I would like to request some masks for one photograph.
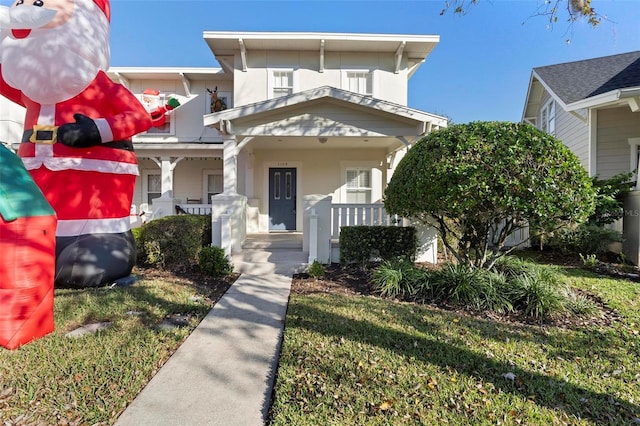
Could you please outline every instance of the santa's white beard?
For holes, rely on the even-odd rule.
[[[109,60],[109,25],[103,15],[97,20],[95,14],[101,12],[97,8],[88,12],[76,9],[71,19],[59,27],[51,29],[35,29],[25,39],[15,39],[8,35],[10,30],[2,30],[3,39],[0,44],[2,76],[9,85],[20,90],[31,99],[41,104],[55,104],[71,98],[82,92],[96,76],[98,71],[107,69]]]

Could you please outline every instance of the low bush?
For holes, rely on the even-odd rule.
[[[137,250],[137,261],[139,265],[159,268],[178,269],[190,268],[198,264],[198,256],[202,247],[210,245],[211,241],[211,220],[209,215],[176,215],[153,220],[139,228],[135,231]]]
[[[325,270],[323,265],[318,260],[314,260],[307,270],[308,274],[316,279],[322,278],[325,274]]]
[[[608,253],[610,244],[617,242],[623,242],[623,237],[621,233],[612,229],[608,229],[600,226],[589,224],[584,224],[573,228],[563,228],[546,237],[546,247],[566,254],[571,253],[576,255],[580,253],[599,256]]]
[[[372,259],[391,260],[398,257],[410,259],[414,259],[417,249],[417,239],[415,227],[377,226],[347,226],[341,228],[340,237],[340,258],[342,263],[359,263],[365,265]]]
[[[207,275],[216,277],[229,276],[233,271],[233,267],[231,261],[222,248],[215,246],[208,246],[202,248],[199,253],[199,261],[198,263],[201,271]]]

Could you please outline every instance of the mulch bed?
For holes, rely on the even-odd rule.
[[[343,265],[335,264],[325,265],[325,275],[321,278],[317,279],[305,273],[295,274],[292,281],[291,293],[303,295],[318,294],[361,295],[375,297],[380,297],[372,287],[370,278],[374,267],[365,268],[358,265]],[[480,318],[505,323],[517,325],[525,325],[552,326],[567,328],[573,328],[591,326],[609,326],[619,319],[619,315],[603,303],[599,298],[580,290],[575,291],[589,298],[598,308],[598,312],[592,317],[586,318],[574,316],[566,316],[539,322],[516,314],[500,315],[489,312],[478,312],[452,305],[431,303],[426,305],[434,309],[443,310],[457,313],[464,316]],[[574,257],[544,254],[537,258],[542,262],[569,267],[582,268],[583,264],[581,260]],[[622,265],[601,263],[601,265],[607,265],[606,269],[602,266],[596,272],[621,278],[633,279],[633,277],[625,277],[621,275]],[[427,267],[435,267],[432,265],[423,265]],[[414,303],[416,302],[403,301],[407,303]]]

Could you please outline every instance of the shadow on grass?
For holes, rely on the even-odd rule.
[[[370,345],[446,369],[453,369],[463,374],[493,383],[500,391],[535,400],[536,404],[554,410],[561,410],[571,416],[590,419],[600,424],[628,424],[640,411],[640,406],[606,393],[594,391],[558,377],[532,372],[511,363],[496,360],[468,349],[462,339],[453,338],[440,330],[436,320],[427,319],[418,324],[410,321],[410,315],[396,317],[403,327],[412,327],[427,336],[412,335],[362,319],[353,318],[331,312],[338,304],[335,299],[331,299],[331,307],[325,310],[315,302],[290,303],[287,328],[301,328],[330,337],[341,338]],[[536,340],[535,333],[526,333],[519,327],[500,324],[490,334],[497,336],[507,336]],[[522,380],[519,385],[504,379],[501,374],[512,372]],[[429,311],[429,315],[446,317],[441,321],[451,322],[454,314]],[[579,341],[570,343],[576,351],[589,345],[588,341]],[[474,323],[482,320],[471,320],[467,327],[475,329]],[[492,324],[487,320],[481,328],[492,328]],[[350,299],[350,306],[361,302]],[[386,311],[393,310],[393,306],[387,306]],[[593,347],[593,342],[588,336],[584,338],[590,340]],[[415,348],[428,348],[420,350]]]

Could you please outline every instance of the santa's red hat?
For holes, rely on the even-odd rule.
[[[110,4],[109,0],[93,0],[96,5],[102,10],[106,17],[109,22],[110,20]]]

